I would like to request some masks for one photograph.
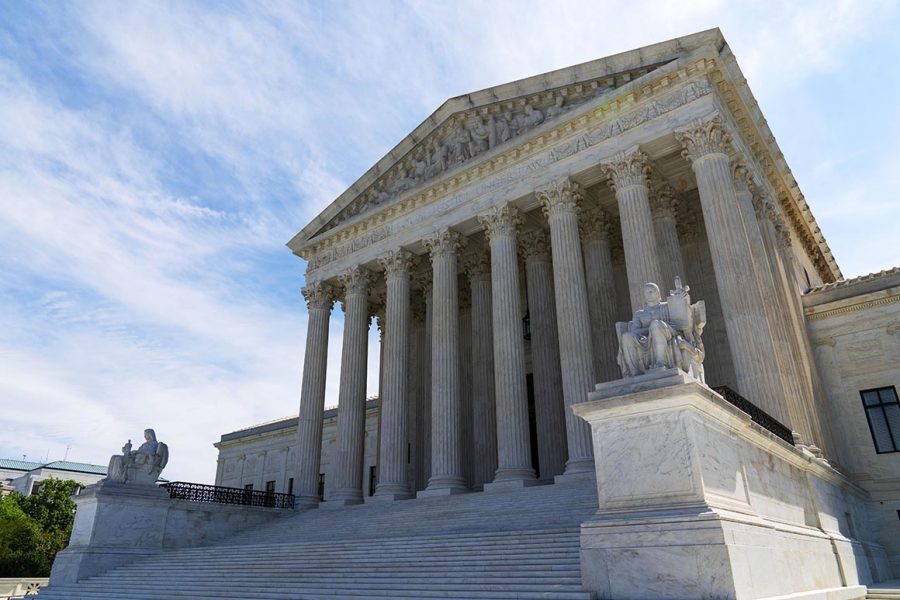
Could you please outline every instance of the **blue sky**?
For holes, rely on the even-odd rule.
[[[848,277],[900,265],[900,90],[898,72],[900,9],[895,1],[736,2],[709,0],[661,2],[268,2],[1,2],[0,7],[0,457],[63,458],[105,464],[110,454],[150,425],[172,449],[168,478],[211,482],[215,471],[214,443],[221,433],[297,411],[307,315],[299,296],[305,265],[283,245],[289,238],[448,97],[717,26],[725,34],[844,272]],[[341,326],[339,310],[332,321],[327,403],[336,403]],[[370,361],[369,390],[376,393],[375,360]]]

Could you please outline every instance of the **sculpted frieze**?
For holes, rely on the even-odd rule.
[[[653,101],[627,114],[620,116],[585,133],[553,147],[495,175],[484,179],[478,184],[425,206],[421,206],[401,217],[345,242],[334,244],[327,242],[317,248],[309,261],[309,269],[314,270],[380,241],[395,233],[434,218],[481,196],[515,184],[535,173],[546,169],[557,162],[630,130],[713,92],[713,86],[705,79],[689,82],[682,88],[668,95]],[[448,157],[454,156],[448,151]]]

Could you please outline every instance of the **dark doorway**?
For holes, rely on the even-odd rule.
[[[539,468],[539,461],[537,435],[536,415],[534,389],[533,375],[529,373],[526,377],[527,385],[528,406],[529,432],[531,451],[531,459],[532,467],[537,475],[540,477]]]

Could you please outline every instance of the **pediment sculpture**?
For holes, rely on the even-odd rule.
[[[616,329],[619,343],[618,362],[624,378],[635,377],[654,370],[678,368],[705,383],[703,364],[705,353],[701,336],[706,322],[705,304],[702,300],[692,304],[688,287],[682,285],[680,278],[675,277],[675,290],[670,291],[666,301],[662,301],[659,287],[654,283],[646,283],[643,287],[645,306],[634,312],[631,322],[617,322]]]
[[[121,483],[155,484],[168,461],[169,455],[167,444],[157,441],[154,429],[145,429],[144,434],[144,443],[136,450],[132,450],[132,444],[130,438],[122,448],[122,454],[112,456],[109,463],[106,481]]]

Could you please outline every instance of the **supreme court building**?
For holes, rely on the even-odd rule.
[[[452,98],[444,103],[287,244],[308,263],[304,294],[309,317],[297,439],[295,492],[304,503],[318,504],[325,369],[341,369],[334,450],[324,505],[363,503],[365,390],[369,322],[375,318],[382,336],[376,498],[400,499],[483,489],[489,485],[522,486],[595,470],[590,427],[569,408],[585,401],[596,384],[621,378],[615,326],[644,305],[641,289],[645,282],[657,282],[664,295],[678,276],[706,306],[705,365],[707,385],[729,387],[790,429],[799,448],[852,476],[880,500],[873,513],[892,534],[884,536],[897,570],[900,529],[900,416],[895,389],[900,377],[900,291],[897,271],[846,281],[734,58],[717,29]],[[341,364],[325,364],[331,311],[344,311]],[[859,395],[867,389],[881,390],[876,403]]]

